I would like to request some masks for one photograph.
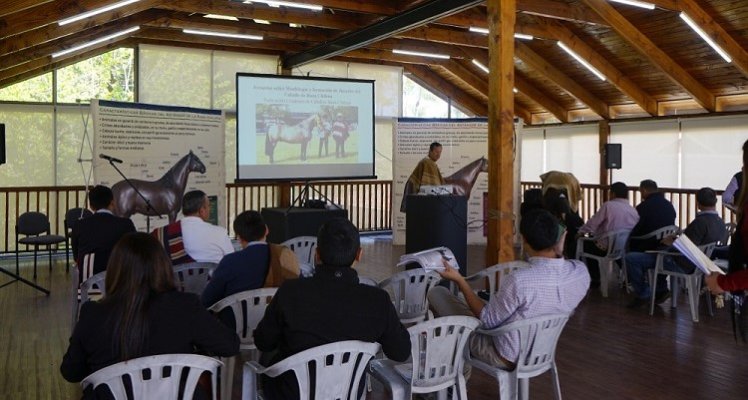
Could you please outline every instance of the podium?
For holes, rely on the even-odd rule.
[[[408,195],[407,202],[406,225],[406,253],[412,253],[444,245],[452,251],[459,264],[461,273],[464,277],[467,272],[467,197],[450,195]]]
[[[312,236],[316,237],[319,227],[326,222],[332,219],[340,217],[348,219],[347,209],[318,209],[295,207],[290,208],[262,208],[261,214],[269,230],[267,241],[271,243],[281,243],[285,240],[300,236]]]

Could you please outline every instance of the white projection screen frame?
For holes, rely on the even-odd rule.
[[[374,177],[374,80],[360,80],[236,73],[237,103],[237,182],[272,180],[305,181],[314,180]]]

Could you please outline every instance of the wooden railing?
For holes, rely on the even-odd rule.
[[[52,234],[64,235],[64,218],[66,210],[76,207],[82,207],[85,203],[85,188],[81,186],[67,186],[63,187],[26,187],[0,188],[0,209],[3,213],[4,224],[0,233],[0,253],[16,251],[16,243],[14,227],[19,215],[28,211],[39,211],[49,216]],[[348,210],[349,217],[362,232],[391,230],[391,201],[392,181],[324,181],[312,183],[313,188],[333,202]],[[226,215],[231,235],[231,222],[243,210],[259,210],[265,207],[278,207],[280,203],[281,190],[279,185],[274,183],[258,183],[254,184],[226,184]],[[696,215],[695,189],[662,188],[665,195],[674,205],[677,215],[676,224],[684,228]],[[582,199],[579,209],[580,214],[584,220],[589,219],[600,207],[605,200],[604,194],[607,188],[599,185],[582,184]],[[720,198],[718,209],[725,221],[734,221],[735,216],[730,210],[722,206]],[[633,187],[628,198],[633,206],[641,201],[641,194]],[[304,183],[292,183],[291,188],[291,199],[296,198],[304,187]],[[521,193],[530,188],[542,187],[540,182],[521,182]],[[312,190],[308,197],[319,198],[319,194]]]

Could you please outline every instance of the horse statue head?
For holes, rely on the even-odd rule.
[[[188,155],[188,170],[191,172],[198,172],[202,174],[206,172],[206,167],[200,159],[194,154],[191,149]]]
[[[455,172],[451,175],[444,178],[445,182],[454,186],[454,194],[460,195],[469,196],[480,172],[488,172],[488,162],[487,157],[483,156],[469,163]]]

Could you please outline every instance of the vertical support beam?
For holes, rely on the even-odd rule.
[[[609,179],[609,172],[606,166],[606,144],[608,143],[610,135],[610,128],[609,124],[607,120],[600,120],[599,123],[599,152],[600,156],[599,167],[599,185],[606,186],[610,184]]]
[[[514,36],[516,17],[516,0],[488,0],[489,54],[489,82],[488,119],[489,123],[488,140],[489,167],[488,176],[489,185],[488,206],[489,213],[486,264],[490,265],[515,259],[513,246],[514,242],[513,194],[514,132],[513,118],[514,114],[514,60]]]

